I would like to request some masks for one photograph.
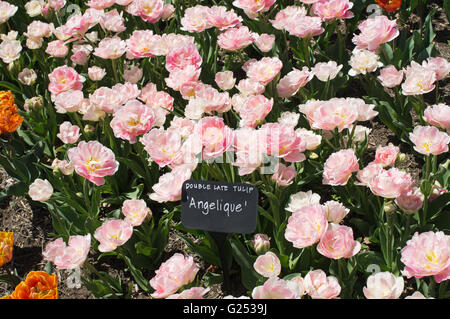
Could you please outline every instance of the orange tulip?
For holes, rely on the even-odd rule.
[[[41,271],[32,271],[27,275],[26,280],[17,285],[14,291],[11,295],[11,299],[58,299],[57,282],[57,278],[55,274],[49,275],[48,273]]]
[[[0,232],[0,267],[11,260],[12,259],[13,249],[14,237],[14,233],[12,232]]]
[[[377,4],[387,12],[393,12],[397,10],[401,7],[402,1],[400,0],[376,0]]]
[[[7,133],[11,133],[16,131],[21,124],[24,118],[18,114],[18,109],[15,103],[15,101],[11,91],[0,91],[0,135]]]

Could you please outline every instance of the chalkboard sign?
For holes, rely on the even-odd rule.
[[[188,228],[204,230],[214,232],[251,234],[256,228],[256,224],[258,197],[258,189],[251,184],[231,183],[194,180],[186,180],[182,187],[182,198],[181,202],[182,214],[181,219],[184,226]]]

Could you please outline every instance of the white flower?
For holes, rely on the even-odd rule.
[[[39,201],[43,202],[49,200],[53,193],[53,188],[49,181],[45,179],[45,180],[40,179],[38,178],[30,185],[29,190],[29,195],[33,201]]]
[[[45,1],[41,0],[33,0],[31,1],[30,1],[25,4],[25,8],[27,13],[30,17],[35,17],[41,15],[42,13],[43,6],[45,5]]]
[[[404,282],[403,277],[395,277],[392,273],[388,272],[379,272],[368,277],[366,287],[363,288],[363,293],[367,299],[398,299],[403,291],[404,286]]]
[[[22,51],[22,47],[19,40],[13,40],[11,41],[3,41],[0,45],[0,57],[3,61],[4,63],[8,64],[20,58],[20,52]]]
[[[286,208],[287,211],[294,212],[301,208],[301,207],[312,204],[320,204],[320,195],[314,193],[313,194],[311,190],[307,192],[299,192],[290,196],[289,202],[287,207]]]
[[[368,50],[361,50],[355,49],[350,59],[349,64],[352,67],[349,73],[350,76],[354,76],[360,74],[364,74],[368,73],[373,72],[379,67],[383,65],[379,60],[379,56],[375,53]]]

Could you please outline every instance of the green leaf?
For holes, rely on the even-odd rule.
[[[238,239],[232,238],[231,237],[230,242],[232,249],[234,258],[241,268],[242,283],[246,289],[251,290],[255,287],[260,278],[260,276],[256,272],[253,267],[254,261],[255,263],[256,258],[252,258],[248,253],[246,249]]]
[[[210,272],[208,271],[203,275],[202,280],[207,288],[213,285],[222,283],[223,281],[223,276],[222,274]]]

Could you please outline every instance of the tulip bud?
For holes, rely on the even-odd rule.
[[[89,124],[86,124],[84,127],[83,131],[88,134],[93,132],[95,131],[95,127]]]
[[[402,153],[401,153],[397,156],[396,160],[396,164],[399,164],[405,161],[406,159],[406,154]]]
[[[253,248],[258,255],[265,254],[270,248],[270,241],[268,236],[264,234],[255,234],[255,235],[252,242],[253,246]]]
[[[309,155],[309,158],[315,160],[313,159],[317,159],[319,157],[317,153],[313,152],[312,151]]]
[[[387,213],[392,213],[396,211],[396,206],[392,203],[394,202],[389,201],[384,204],[384,212]]]
[[[24,103],[24,108],[27,112],[31,110],[35,110],[40,109],[43,105],[43,97],[39,95],[39,96],[34,97],[29,99],[26,99]]]

